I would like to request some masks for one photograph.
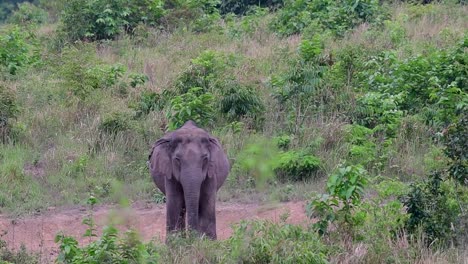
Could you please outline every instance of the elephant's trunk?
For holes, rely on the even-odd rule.
[[[189,230],[200,231],[199,220],[199,212],[200,194],[201,184],[203,180],[201,169],[197,170],[189,170],[181,173],[181,180],[182,186],[184,190],[184,196],[186,207],[186,211],[188,226]]]

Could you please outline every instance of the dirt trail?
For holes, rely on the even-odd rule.
[[[81,245],[89,243],[89,239],[82,237],[87,227],[81,223],[88,212],[82,208],[74,208],[76,209],[58,210],[52,209],[40,215],[14,219],[0,215],[0,239],[6,241],[9,248],[18,249],[23,243],[28,250],[40,253],[42,261],[46,263],[52,261],[57,252],[58,247],[54,240],[55,236],[59,231],[77,238]],[[101,206],[94,209],[93,213],[99,235],[103,226],[111,222],[118,224],[120,230],[125,230],[132,227],[137,230],[145,242],[154,238],[165,239],[165,205],[157,205],[145,203],[137,203],[130,208],[120,209],[107,206]],[[287,212],[289,216],[287,222],[297,224],[307,221],[304,210],[304,202],[290,202],[265,205],[222,203],[217,203],[217,227],[218,239],[226,239],[232,234],[231,226],[243,219],[268,219],[274,221],[279,221],[281,215]]]

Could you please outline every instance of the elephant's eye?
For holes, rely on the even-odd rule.
[[[175,165],[180,166],[180,158],[176,157],[174,159]]]

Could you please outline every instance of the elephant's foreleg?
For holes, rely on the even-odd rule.
[[[185,229],[185,204],[183,192],[181,185],[179,183],[167,181],[166,184],[166,228],[168,235],[173,232]]]
[[[215,209],[216,199],[216,190],[213,188],[205,185],[202,189],[202,195],[200,201],[199,217],[200,229],[203,234],[210,238],[215,240],[217,239],[216,228],[216,213]]]

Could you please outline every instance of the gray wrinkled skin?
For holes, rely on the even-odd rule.
[[[199,235],[205,235],[212,239],[216,239],[216,217],[215,212],[216,194],[226,179],[230,170],[230,165],[226,155],[217,139],[204,130],[200,128],[192,121],[187,121],[181,128],[166,134],[153,145],[148,162],[150,173],[156,185],[166,196],[166,208],[167,212],[166,227],[168,236],[171,232],[185,230],[187,216],[188,229],[197,231]]]

